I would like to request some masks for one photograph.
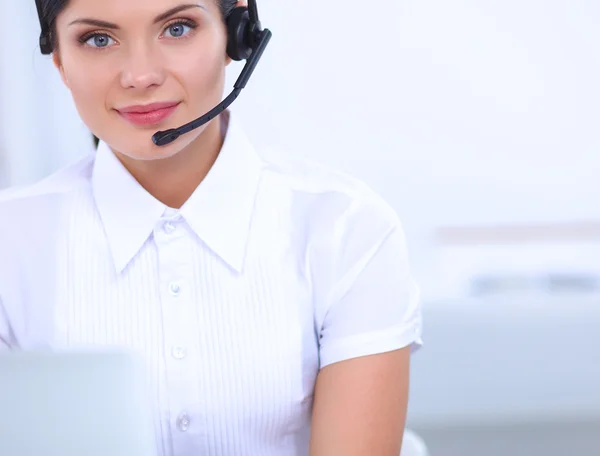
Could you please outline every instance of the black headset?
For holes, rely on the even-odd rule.
[[[220,114],[231,105],[245,87],[269,42],[272,35],[270,30],[262,28],[258,15],[258,10],[256,0],[248,0],[248,7],[237,7],[233,9],[226,19],[228,37],[227,46],[227,54],[233,60],[237,61],[246,60],[246,64],[234,85],[233,91],[217,106],[201,117],[178,128],[155,133],[152,138],[155,145],[162,146],[169,144],[183,134],[187,133],[205,124]],[[47,55],[53,53],[53,44],[49,26],[43,19],[42,0],[35,0],[41,27],[39,43],[42,54]]]

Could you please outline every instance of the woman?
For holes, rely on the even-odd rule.
[[[407,407],[410,350],[420,345],[420,307],[410,280],[403,230],[394,212],[376,195],[358,181],[322,167],[255,150],[228,111],[162,148],[150,141],[154,132],[177,127],[207,112],[221,100],[228,63],[226,19],[236,4],[227,0],[43,0],[42,15],[49,27],[54,62],[83,120],[100,142],[96,153],[33,186],[5,194],[0,201],[0,347],[9,348],[115,346],[136,350],[147,362],[149,384],[156,400],[156,429],[160,455],[223,455],[398,456]]]

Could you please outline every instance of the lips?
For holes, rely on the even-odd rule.
[[[161,102],[144,105],[140,105],[130,106],[118,109],[116,110],[124,119],[137,126],[147,126],[156,125],[162,122],[172,115],[181,102]]]

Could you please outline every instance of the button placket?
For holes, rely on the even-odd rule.
[[[181,285],[176,281],[174,281],[169,284],[169,291],[172,297],[179,297],[182,290],[181,289]]]
[[[198,429],[194,429],[194,421],[197,411],[190,410],[191,404],[198,404],[200,400],[198,385],[200,384],[199,373],[196,366],[197,349],[195,339],[198,332],[193,300],[193,260],[190,254],[194,240],[188,235],[182,219],[163,219],[157,226],[156,232],[161,283],[160,287],[164,325],[164,343],[167,390],[174,392],[170,398],[169,403],[171,418],[169,426],[174,434],[181,434],[192,431],[197,434]],[[183,434],[180,439],[174,441],[175,447],[188,445]]]
[[[178,360],[182,360],[186,358],[187,356],[187,350],[185,347],[181,346],[176,346],[172,348],[172,355],[174,359]]]
[[[191,424],[191,420],[188,414],[184,412],[179,415],[176,421],[176,425],[179,431],[183,432],[187,432]]]

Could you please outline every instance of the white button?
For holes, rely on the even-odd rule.
[[[176,231],[176,227],[173,223],[169,221],[170,222],[166,222],[163,226],[164,231],[168,234],[172,234]]]
[[[189,429],[190,425],[190,419],[188,415],[187,414],[183,414],[178,417],[177,422],[177,427],[181,432],[185,432]]]
[[[183,347],[174,347],[172,350],[172,356],[176,359],[180,360],[184,359],[187,355],[187,350]]]
[[[180,285],[174,282],[172,282],[169,286],[170,293],[174,296],[178,296],[180,294],[181,290],[181,289]]]

